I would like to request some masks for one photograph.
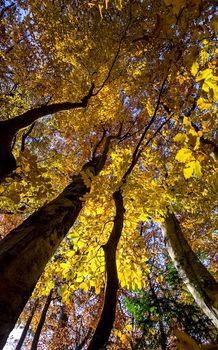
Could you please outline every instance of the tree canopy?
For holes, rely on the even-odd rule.
[[[38,340],[42,349],[133,349],[174,349],[176,336],[180,341],[179,349],[183,349],[184,334],[194,339],[195,349],[205,342],[215,342],[218,325],[217,244],[217,194],[218,188],[217,165],[218,156],[217,121],[218,87],[217,43],[218,19],[216,1],[192,0],[104,0],[66,0],[20,1],[1,0],[0,5],[0,99],[1,103],[0,136],[0,212],[1,224],[0,259],[1,263],[0,300],[0,335],[2,348],[23,309],[19,322],[22,328],[30,315],[30,331],[25,339],[27,350],[37,328],[44,303],[47,307],[39,333],[40,339],[34,338],[31,349],[37,348]],[[173,262],[181,279],[175,273]],[[181,320],[183,309],[186,315]]]

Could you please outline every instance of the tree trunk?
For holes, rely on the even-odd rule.
[[[24,341],[30,325],[35,312],[38,305],[38,299],[37,299],[34,304],[31,311],[29,318],[28,318],[22,333],[20,338],[16,346],[15,350],[21,350],[22,346]]]
[[[167,348],[167,338],[164,327],[164,324],[162,320],[159,320],[159,325],[160,335],[159,340],[160,338],[160,346],[162,350],[166,350]],[[158,297],[156,293],[155,288],[152,284],[152,281],[150,275],[148,275],[148,279],[151,292],[154,301],[155,301],[159,315],[163,315],[163,311]]]
[[[113,228],[110,236],[107,242],[103,247],[105,256],[106,274],[106,284],[104,302],[103,309],[97,326],[94,334],[88,347],[88,350],[98,350],[103,349],[107,342],[109,338],[113,325],[115,319],[115,315],[117,302],[117,292],[119,287],[119,283],[118,279],[116,261],[116,252],[118,243],[121,236],[123,226],[124,214],[125,211],[123,203],[123,198],[120,190],[114,192],[113,197],[115,202],[116,210],[116,215],[115,215]]]
[[[2,349],[7,339],[26,303],[30,297],[33,290],[47,263],[52,256],[62,240],[73,225],[79,214],[84,202],[83,196],[90,191],[90,186],[93,176],[97,175],[103,167],[107,157],[107,151],[109,147],[109,141],[108,141],[101,156],[96,157],[85,165],[80,173],[72,177],[72,181],[57,198],[45,205],[33,214],[20,225],[9,233],[0,243],[0,349]]]
[[[178,221],[174,214],[168,214],[162,227],[162,232],[168,252],[176,267],[181,277],[198,305],[216,327],[218,329],[218,284],[214,278],[199,260],[191,248],[183,235]]]
[[[41,315],[36,331],[34,336],[31,348],[31,350],[37,350],[38,343],[41,333],[46,317],[47,312],[50,305],[52,298],[53,290],[52,288],[48,296],[42,312]]]
[[[89,329],[86,335],[78,346],[76,346],[75,350],[82,350],[84,346],[88,340],[91,334],[92,330],[92,328],[89,328]]]

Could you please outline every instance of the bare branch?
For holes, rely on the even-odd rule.
[[[167,80],[167,77],[166,77],[163,82],[160,89],[158,98],[154,113],[148,124],[145,128],[142,134],[138,143],[135,148],[134,153],[133,151],[132,161],[129,167],[123,177],[122,180],[124,182],[126,181],[127,177],[132,171],[136,164],[141,154],[140,147],[145,138],[148,131],[152,125],[155,119],[158,109],[159,109],[161,97]]]
[[[25,142],[27,137],[29,136],[33,129],[35,125],[35,123],[33,123],[30,127],[28,131],[27,132],[23,134],[22,138],[21,147],[21,152],[24,152],[25,148]]]
[[[130,22],[129,22],[125,29],[125,30],[119,41],[118,48],[111,65],[109,70],[107,76],[100,87],[93,95],[94,96],[95,96],[102,90],[109,79],[112,71],[117,60],[120,53],[122,43],[126,35],[126,33],[130,25]]]

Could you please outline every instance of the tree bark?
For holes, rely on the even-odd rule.
[[[31,311],[29,318],[28,318],[22,333],[20,338],[16,346],[15,350],[21,350],[22,346],[24,341],[30,325],[35,312],[38,305],[38,299],[37,299],[34,304]]]
[[[49,105],[44,105],[40,107],[34,108],[26,112],[11,119],[3,121],[0,121],[0,181],[2,181],[11,173],[16,169],[16,161],[12,153],[12,141],[16,134],[19,130],[26,127],[30,125],[40,118],[55,113],[66,110],[78,109],[87,107],[88,101],[93,95],[94,84],[92,84],[90,89],[87,95],[82,98],[81,102],[74,102],[76,103],[68,102],[56,103]]]
[[[186,285],[198,305],[216,327],[218,329],[218,284],[214,278],[199,260],[187,242],[182,232],[178,221],[174,214],[168,214],[162,227],[162,232],[168,252],[176,267],[183,281]]]
[[[52,288],[47,298],[46,302],[42,311],[40,319],[37,327],[36,330],[33,340],[31,348],[31,350],[37,350],[38,343],[41,333],[46,317],[47,312],[50,305],[52,298],[53,290]]]
[[[117,302],[117,293],[119,285],[116,262],[116,252],[117,248],[121,235],[123,226],[124,214],[125,211],[123,201],[121,190],[117,190],[119,191],[114,192],[113,196],[116,208],[116,215],[115,215],[113,228],[110,236],[106,244],[103,246],[105,258],[106,280],[106,286],[105,290],[104,303],[101,315],[97,326],[94,334],[88,347],[88,350],[99,350],[104,348],[109,338],[113,325],[115,319],[115,315]]]
[[[79,214],[84,204],[84,195],[90,191],[90,186],[93,176],[97,175],[102,169],[106,160],[109,146],[109,141],[108,141],[101,156],[99,155],[85,165],[80,173],[72,177],[72,181],[57,198],[45,205],[33,214],[20,225],[9,233],[0,243],[0,349],[2,349],[10,332],[13,328],[26,303],[30,297],[33,290],[47,263],[52,256],[62,240],[73,225]]]

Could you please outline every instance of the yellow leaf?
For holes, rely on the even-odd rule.
[[[122,342],[125,343],[126,339],[126,335],[125,334],[121,334],[119,337]]]
[[[198,160],[195,161],[194,175],[199,178],[201,178],[202,177],[201,166]]]
[[[194,147],[194,151],[195,150],[199,149],[200,145],[200,137],[197,137],[196,139],[196,143]]]
[[[207,100],[203,98],[199,98],[197,102],[198,108],[202,110],[209,109],[212,105],[213,104],[207,101]]]
[[[125,328],[126,328],[127,331],[132,331],[132,326],[129,324],[127,324]]]
[[[69,303],[70,302],[71,294],[72,294],[70,290],[66,289],[62,294],[62,299],[65,303]]]
[[[201,64],[203,64],[204,65],[207,61],[208,63],[209,55],[206,51],[202,50],[200,53],[200,58]]]
[[[206,80],[212,77],[212,69],[208,68],[204,70],[199,72],[196,78],[197,83],[199,81],[200,81],[204,79]]]
[[[192,75],[195,76],[196,76],[196,75],[198,72],[199,68],[199,64],[195,61],[192,65],[191,70]]]
[[[191,177],[194,171],[195,165],[195,161],[194,161],[187,163],[187,164],[183,171],[184,175],[185,178],[187,179]]]
[[[98,296],[99,295],[101,291],[101,287],[99,286],[95,286],[95,292]]]
[[[139,218],[141,220],[146,222],[147,220],[148,222],[148,215],[144,213],[142,213]]]
[[[0,193],[3,193],[4,191],[4,187],[2,186],[0,186]]]
[[[196,161],[192,161],[186,164],[186,165],[183,171],[184,173],[184,177],[187,179],[191,177],[193,175],[194,175],[199,178],[201,178],[202,177],[201,166],[198,160]]]
[[[178,133],[173,139],[174,141],[183,143],[186,139],[186,134],[182,133]]]
[[[175,159],[180,162],[183,163],[185,163],[190,160],[193,159],[192,151],[190,149],[186,148],[181,148],[183,149],[180,149],[176,155]]]
[[[101,208],[97,208],[97,214],[103,214],[104,212],[104,208],[100,207]]]
[[[213,77],[213,79],[206,80],[208,81],[206,83],[205,81],[202,87],[203,90],[209,93],[209,98],[212,98],[214,102],[218,102],[218,85],[216,84],[214,78],[216,77]]]
[[[191,126],[191,123],[188,117],[183,117],[183,124],[188,127]]]
[[[29,172],[30,170],[30,166],[31,165],[27,164],[24,169],[26,171],[24,172]]]
[[[194,137],[198,136],[198,133],[193,129],[195,128],[190,128],[189,133],[190,134],[193,136],[196,136]]]
[[[85,290],[83,291],[88,292],[89,288],[90,287],[86,284],[88,283],[82,282],[79,286],[79,288]]]
[[[19,174],[21,174],[22,170],[21,167],[17,167],[16,169],[16,173]]]

